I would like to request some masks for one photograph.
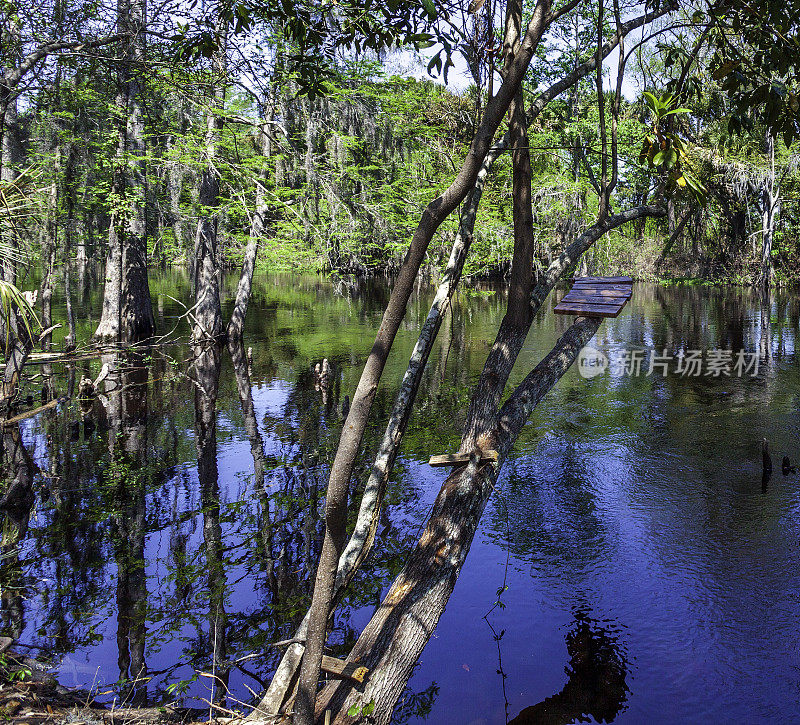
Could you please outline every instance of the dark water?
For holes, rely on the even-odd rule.
[[[609,355],[633,348],[764,350],[757,376],[629,376],[617,369],[587,380],[573,368],[537,409],[502,474],[451,601],[398,709],[398,720],[437,723],[573,722],[666,723],[792,723],[800,721],[800,482],[779,470],[782,455],[800,460],[800,378],[795,346],[800,307],[794,296],[775,294],[766,307],[743,290],[637,285],[632,302],[618,319],[605,322],[592,345]],[[244,343],[253,349],[249,376],[235,374],[228,352],[196,359],[184,343],[141,356],[85,360],[69,371],[62,366],[30,368],[41,376],[27,386],[36,396],[45,384],[61,396],[108,363],[113,370],[91,408],[72,401],[24,422],[4,435],[6,476],[24,489],[5,516],[2,570],[4,632],[52,656],[63,685],[96,688],[105,700],[165,702],[181,697],[196,707],[211,697],[209,672],[228,682],[231,705],[252,700],[278,660],[267,644],[290,636],[309,599],[309,570],[319,551],[326,468],[339,432],[341,399],[353,391],[388,292],[384,285],[266,276],[257,283]],[[444,324],[389,491],[375,549],[336,618],[331,652],[344,655],[401,565],[447,472],[425,465],[429,455],[455,450],[469,395],[505,306],[502,292],[466,291]],[[400,333],[378,395],[366,447],[374,451],[432,291],[421,288]],[[153,276],[152,288],[160,329],[188,333],[177,299],[189,302],[186,282],[179,276]],[[518,381],[546,353],[570,320],[552,315],[550,304],[538,317],[511,380]],[[97,323],[99,292],[87,284],[79,305],[81,338],[86,341]],[[758,440],[769,438],[776,466],[771,480],[762,483]],[[311,368],[326,356],[335,371],[329,389],[316,389]],[[358,473],[363,485],[370,460],[364,455]]]

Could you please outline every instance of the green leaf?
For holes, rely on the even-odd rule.
[[[356,717],[360,713],[361,709],[359,704],[353,704],[347,711],[347,715],[350,717]]]
[[[719,80],[729,75],[732,70],[736,67],[737,63],[734,61],[728,61],[723,63],[720,67],[713,71],[711,75],[714,80]]]
[[[372,698],[369,703],[363,708],[362,713],[367,716],[372,714],[374,711],[376,706],[376,702]]]

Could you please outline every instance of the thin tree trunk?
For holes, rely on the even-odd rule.
[[[265,230],[266,218],[268,211],[265,192],[269,179],[268,161],[271,150],[271,144],[265,125],[260,129],[260,137],[262,157],[262,166],[257,183],[255,208],[245,252],[233,311],[227,327],[227,338],[241,338],[252,289],[252,281],[260,243]]]
[[[760,286],[764,288],[770,288],[772,279],[772,252],[775,224],[779,208],[780,188],[776,181],[774,146],[774,139],[771,133],[771,128],[766,131],[766,144],[769,167],[769,175],[764,184],[761,195],[762,247],[761,253]]]
[[[71,298],[71,277],[70,262],[68,258],[64,266],[64,290],[68,328],[68,333],[64,341],[64,349],[68,352],[75,349],[77,343],[76,326],[76,320]]]
[[[1,90],[3,103],[0,109],[0,137],[2,150],[0,158],[0,180],[8,183],[13,181],[18,173],[18,166],[22,160],[22,152],[18,119],[18,92],[4,84]],[[18,63],[20,59],[20,24],[15,12],[9,7],[6,45],[3,49],[4,60],[3,64],[14,62]],[[16,232],[12,231],[3,240],[11,250],[11,254],[3,259],[0,272],[3,279],[11,284],[16,284],[16,263],[14,255],[18,247]]]
[[[186,116],[182,97],[178,95],[176,101],[176,123],[178,130],[172,138],[169,150],[176,156],[169,161],[166,173],[166,190],[169,209],[170,225],[172,229],[176,245],[180,250],[185,251],[187,245],[185,225],[180,203],[186,171],[185,165],[181,163],[178,153],[180,139],[186,131]]]
[[[219,203],[220,185],[214,162],[216,156],[219,133],[222,127],[221,111],[225,101],[225,80],[227,72],[227,34],[226,21],[219,17],[217,23],[217,36],[218,46],[213,58],[213,81],[211,105],[208,111],[205,150],[206,162],[202,171],[198,199],[201,211],[195,238],[194,255],[194,269],[196,304],[194,312],[193,338],[197,341],[204,339],[221,339],[225,329],[221,310],[218,255]]]
[[[671,250],[674,244],[680,236],[687,223],[695,213],[695,209],[692,207],[686,211],[686,212],[677,226],[668,239],[656,263],[657,269],[660,268]]]
[[[56,146],[54,153],[55,160],[54,167],[55,178],[52,183],[48,197],[47,222],[44,228],[43,251],[43,259],[45,266],[39,292],[42,318],[42,325],[45,330],[52,325],[52,302],[57,243],[58,187],[58,178],[60,167],[60,147]],[[48,335],[41,342],[42,350],[50,349],[52,336]]]
[[[315,583],[306,647],[301,668],[295,716],[298,725],[309,725],[313,722],[314,702],[336,575],[338,561],[344,547],[348,490],[355,461],[381,374],[397,331],[401,323],[414,282],[430,240],[438,227],[472,189],[496,131],[517,92],[549,19],[549,0],[540,0],[535,9],[524,39],[509,66],[506,77],[496,96],[488,104],[480,127],[461,170],[450,187],[427,207],[415,233],[386,308],[378,334],[363,371],[344,425],[330,475],[326,503],[326,531]]]
[[[369,668],[371,674],[361,692],[356,692],[348,685],[329,684],[319,696],[318,713],[330,708],[335,724],[359,722],[358,717],[350,717],[345,713],[354,704],[375,702],[374,718],[376,723],[389,724],[395,704],[406,684],[445,607],[469,550],[477,526],[502,464],[530,414],[537,404],[568,369],[582,348],[596,332],[601,322],[600,318],[579,318],[543,361],[529,374],[501,410],[498,417],[500,434],[495,442],[500,458],[496,464],[479,465],[479,454],[475,454],[469,464],[455,469],[442,487],[425,530],[403,569],[355,645],[348,659]]]

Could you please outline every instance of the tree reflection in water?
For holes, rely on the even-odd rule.
[[[629,689],[626,683],[628,667],[624,652],[614,632],[589,617],[587,609],[580,609],[575,612],[573,625],[566,637],[567,649],[570,659],[565,671],[569,679],[561,691],[537,704],[523,709],[508,725],[558,725],[576,722],[586,722],[589,717],[600,723],[611,723],[623,710],[628,697]]]
[[[105,408],[108,424],[108,451],[110,466],[106,472],[113,509],[110,520],[114,557],[117,569],[116,595],[117,611],[117,636],[119,679],[123,701],[137,705],[147,701],[147,672],[145,658],[147,603],[147,581],[145,563],[146,512],[146,474],[148,399],[147,390],[149,370],[139,355],[130,355],[121,360],[119,355],[104,356],[104,362],[111,371],[105,382]]]
[[[181,343],[112,359],[114,369],[94,400],[82,407],[75,402],[80,378],[97,378],[103,359],[31,367],[26,392],[44,401],[66,395],[73,400],[2,431],[2,634],[66,660],[59,673],[63,684],[88,687],[96,680],[111,697],[202,706],[212,681],[195,673],[217,674],[214,697],[247,700],[268,681],[281,651],[269,644],[290,637],[307,607],[314,564],[318,558],[325,476],[340,431],[342,402],[358,380],[365,340],[382,312],[387,287],[356,282],[340,297],[326,280],[267,277],[258,282],[245,336],[253,357],[234,347],[200,356]],[[542,403],[507,466],[509,527],[500,501],[485,518],[488,541],[475,541],[472,563],[508,552],[512,561],[503,644],[510,696],[537,677],[530,661],[531,641],[556,675],[569,658],[569,682],[560,693],[525,712],[546,722],[618,716],[627,703],[656,721],[668,696],[681,721],[692,721],[691,704],[714,697],[713,716],[750,722],[779,710],[794,718],[796,705],[784,696],[797,684],[793,662],[798,526],[796,477],[773,477],[762,496],[757,441],[768,437],[777,460],[796,449],[798,298],[780,289],[762,299],[744,290],[638,285],[627,313],[605,323],[593,346],[603,350],[766,349],[757,377],[603,376],[588,382],[572,374]],[[375,548],[338,610],[329,641],[331,656],[345,656],[368,607],[373,607],[403,561],[440,480],[425,464],[430,455],[452,449],[475,377],[485,361],[485,340],[505,312],[503,291],[464,295],[449,311],[389,485]],[[502,723],[502,694],[490,679],[490,702],[479,692],[466,692],[440,668],[475,613],[485,569],[477,565],[463,571],[459,592],[449,603],[451,627],[443,621],[395,717],[465,723],[494,709]],[[369,427],[350,502],[355,510],[395,392],[428,305],[425,295],[415,299],[374,405],[376,426]],[[569,321],[543,310],[526,346],[521,372],[537,362]],[[184,276],[162,276],[163,330],[186,311],[176,301],[192,297]],[[689,635],[712,648],[720,663],[689,681],[682,677],[693,663],[679,648]],[[625,646],[637,655],[637,692],[625,694],[623,674],[630,672],[608,620],[625,622]],[[576,589],[592,592],[592,614],[575,618],[565,659],[559,627],[573,615]],[[102,302],[87,285],[80,300],[79,339],[92,335],[91,305]],[[516,598],[553,604],[534,621],[522,622],[516,615]],[[316,387],[312,370],[326,357],[332,366],[330,385]],[[495,642],[469,643],[494,672]],[[740,668],[742,652],[747,652],[753,667]],[[513,699],[513,714],[531,703]],[[759,689],[759,677],[778,684]],[[756,611],[764,591],[770,601]]]
[[[2,469],[4,473],[4,493],[0,499],[0,511],[3,515],[2,539],[0,543],[0,555],[2,559],[0,566],[0,584],[2,588],[2,608],[3,628],[13,639],[19,639],[24,628],[23,593],[23,573],[17,547],[26,534],[34,501],[33,482],[34,464],[23,442],[19,424],[2,427]]]

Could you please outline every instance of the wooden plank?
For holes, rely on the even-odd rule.
[[[456,453],[454,454],[445,454],[432,456],[429,461],[429,465],[433,467],[452,466],[463,465],[469,463],[472,453]],[[495,450],[486,450],[481,453],[481,462],[493,462],[498,460],[500,454]]]
[[[572,287],[570,291],[578,291],[584,293],[595,293],[615,297],[630,297],[632,294],[632,289],[629,287],[624,287],[618,288],[602,286],[576,286],[578,285]]]
[[[592,302],[602,304],[617,304],[624,305],[629,301],[630,297],[614,297],[598,295],[592,293],[586,294],[577,293],[573,291],[565,295],[558,301],[571,302]]]
[[[597,317],[612,318],[617,317],[620,312],[624,307],[620,305],[594,304],[582,303],[559,303],[554,309],[555,313],[559,314],[578,315],[592,317]]]
[[[341,678],[352,680],[359,683],[363,683],[369,671],[368,668],[358,664],[323,655],[321,669],[325,672]]]
[[[591,288],[573,288],[565,294],[571,294],[583,296],[594,296],[605,297],[611,302],[622,301],[630,299],[631,293],[623,291],[607,290]]]
[[[633,284],[633,278],[628,276],[610,277],[594,277],[589,276],[585,277],[573,277],[570,281],[575,283],[588,282]]]
[[[630,285],[609,284],[591,283],[577,283],[571,287],[574,289],[603,289],[613,291],[632,293],[632,286]]]
[[[559,301],[564,302],[606,304],[617,304],[623,307],[627,302],[629,298],[613,298],[596,295],[585,295],[569,293]]]
[[[591,295],[608,297],[612,299],[628,299],[632,296],[632,292],[629,290],[609,290],[605,288],[585,287],[574,287],[566,293],[571,294]]]

